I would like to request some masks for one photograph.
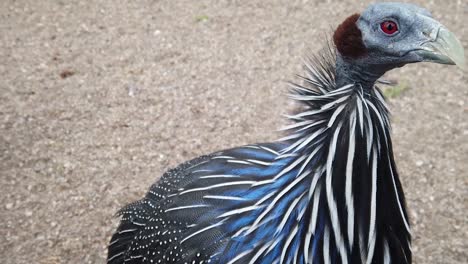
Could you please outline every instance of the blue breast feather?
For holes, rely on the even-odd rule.
[[[251,145],[216,153],[205,162],[191,168],[189,177],[193,180],[178,188],[178,193],[170,197],[174,200],[168,207],[167,218],[171,221],[179,221],[185,218],[187,223],[191,228],[185,230],[183,237],[187,238],[182,244],[199,247],[200,243],[206,248],[216,248],[215,252],[205,252],[212,255],[211,259],[221,263],[227,263],[235,259],[242,260],[257,258],[257,263],[273,263],[277,260],[283,259],[283,261],[300,263],[304,260],[302,247],[305,242],[300,239],[304,237],[310,222],[307,218],[306,210],[310,211],[309,192],[311,182],[314,177],[305,177],[299,181],[298,174],[301,166],[288,167],[295,161],[295,157],[288,157],[278,158],[278,153],[284,146],[283,144]],[[317,241],[322,233],[323,223],[318,223],[318,228],[314,234]],[[317,244],[311,236],[310,253],[313,257]],[[191,209],[197,216],[195,220],[190,216],[186,219]],[[255,248],[263,250],[262,254],[251,250]]]

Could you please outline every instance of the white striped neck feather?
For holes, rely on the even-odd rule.
[[[394,161],[390,129],[389,113],[383,95],[375,83],[380,75],[375,71],[361,77],[353,82],[352,77],[358,74],[360,67],[354,67],[354,72],[336,72],[350,69],[349,65],[341,67],[342,60],[336,60],[335,52],[325,52],[306,61],[306,76],[302,77],[303,84],[291,84],[291,98],[300,102],[305,110],[289,117],[294,123],[284,129],[291,132],[285,139],[291,144],[281,153],[285,156],[296,156],[301,162],[301,171],[310,171],[317,182],[309,192],[315,197],[310,201],[318,202],[321,208],[325,207],[328,211],[326,228],[330,241],[326,241],[336,247],[342,263],[358,261],[364,263],[384,263],[393,256],[399,255],[401,263],[411,263],[410,238],[410,228],[407,215],[404,196]],[[311,211],[311,221],[317,221],[317,212]]]

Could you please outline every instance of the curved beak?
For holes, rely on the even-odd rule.
[[[464,51],[463,47],[460,41],[456,38],[454,34],[442,26],[440,26],[429,34],[430,39],[421,45],[420,49],[416,53],[420,55],[423,61],[433,62],[443,64],[456,65],[465,70],[466,68],[465,60]]]

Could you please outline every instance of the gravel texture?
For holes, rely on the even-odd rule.
[[[141,0],[129,1],[1,0],[0,5],[0,221],[0,257],[2,263],[105,263],[107,243],[118,222],[113,215],[122,206],[143,196],[150,185],[167,169],[198,155],[243,144],[271,140],[281,137],[275,130],[286,123],[282,115],[292,109],[292,105],[285,97],[285,81],[302,72],[301,57],[320,48],[334,27],[347,16],[364,8],[368,1],[237,1]],[[454,67],[420,64],[393,71],[388,77],[405,81],[409,88],[390,101],[393,117],[395,151],[410,210],[414,241],[413,247],[415,263],[468,263],[468,97],[467,76]],[[427,8],[468,46],[468,1],[419,1]]]

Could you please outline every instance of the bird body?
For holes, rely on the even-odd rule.
[[[381,54],[381,50],[371,50],[362,24],[389,7],[378,3],[361,15],[350,16],[335,32],[333,44],[320,54],[306,61],[306,75],[301,78],[302,83],[291,83],[291,98],[301,103],[306,110],[288,117],[293,123],[284,129],[288,135],[278,142],[247,145],[196,158],[166,172],[159,181],[151,187],[145,198],[120,210],[121,222],[109,245],[108,263],[299,263],[411,263],[411,236],[404,196],[394,160],[390,129],[389,113],[383,95],[375,83],[385,71],[415,61],[416,56],[399,60],[389,58],[369,69],[368,62],[376,59],[376,52]],[[400,12],[401,8],[427,16],[426,12],[411,5],[395,4],[393,12]],[[350,47],[348,41],[363,41]],[[399,20],[400,27],[405,23]]]

